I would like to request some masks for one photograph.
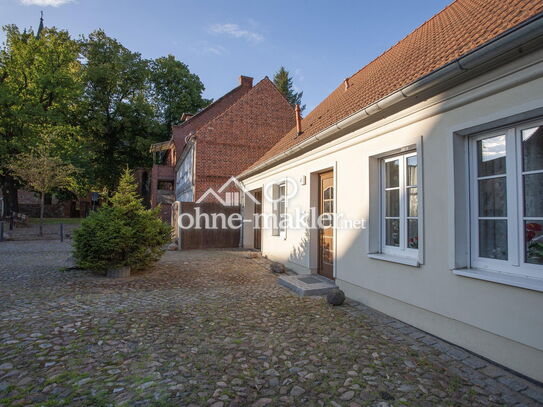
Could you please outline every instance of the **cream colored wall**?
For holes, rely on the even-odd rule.
[[[305,174],[307,181],[295,198],[288,203],[288,210],[299,207],[309,210],[311,197],[311,174],[329,168],[335,168],[336,182],[336,211],[350,218],[369,219],[369,183],[377,181],[369,179],[369,157],[378,153],[422,142],[424,219],[424,265],[415,267],[368,258],[370,236],[368,230],[336,230],[336,277],[338,285],[351,297],[452,342],[474,351],[533,378],[543,380],[543,293],[455,275],[451,270],[454,251],[451,214],[452,146],[451,139],[454,131],[543,107],[543,53],[539,52],[413,107],[408,110],[361,129],[302,156],[244,180],[249,190],[260,188],[263,184],[288,176],[298,179]],[[271,235],[271,231],[263,231],[262,251],[272,259],[283,262],[296,271],[308,273],[315,269],[315,244],[311,248],[304,230],[288,230],[286,239]],[[271,204],[264,201],[263,212],[271,212]]]

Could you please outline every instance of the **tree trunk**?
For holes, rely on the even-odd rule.
[[[18,191],[16,185],[15,179],[10,175],[6,175],[0,178],[2,186],[2,191],[4,202],[4,216],[11,216],[13,212],[19,212],[18,201]]]
[[[45,197],[45,193],[41,191],[40,213],[40,217],[39,232],[39,236],[42,237],[43,235],[43,223],[44,213]]]

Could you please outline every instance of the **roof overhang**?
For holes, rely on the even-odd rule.
[[[406,86],[369,105],[357,112],[337,122],[333,125],[308,138],[263,162],[254,167],[250,168],[236,177],[242,180],[297,156],[310,150],[314,147],[343,136],[347,130],[353,131],[364,126],[370,120],[392,111],[396,108],[418,103],[421,99],[421,95],[427,98],[507,63],[521,55],[526,54],[543,47],[543,13],[540,13],[464,55],[437,69]]]
[[[163,142],[152,144],[150,147],[150,152],[156,152],[168,150],[175,146],[172,140],[171,140]]]

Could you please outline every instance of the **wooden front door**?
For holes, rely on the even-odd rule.
[[[261,250],[261,221],[260,216],[262,212],[262,192],[263,191],[260,190],[253,192],[253,195],[258,202],[254,204],[254,243],[254,249]]]
[[[331,216],[335,213],[335,196],[333,176],[333,171],[323,173],[319,174],[319,215],[321,220],[319,230],[319,257],[318,274],[333,280],[334,247],[333,220]]]

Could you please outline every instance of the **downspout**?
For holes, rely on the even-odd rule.
[[[521,48],[524,44],[543,36],[543,13],[539,13],[518,26],[504,33],[467,54],[452,61],[446,65],[424,76],[413,83],[402,88],[329,127],[258,165],[240,174],[239,179],[247,178],[265,168],[285,160],[298,152],[318,142],[328,140],[339,131],[346,128],[395,105],[400,102],[417,95],[426,90],[455,78],[459,75],[492,61],[517,48]],[[501,61],[497,60],[496,65]]]

